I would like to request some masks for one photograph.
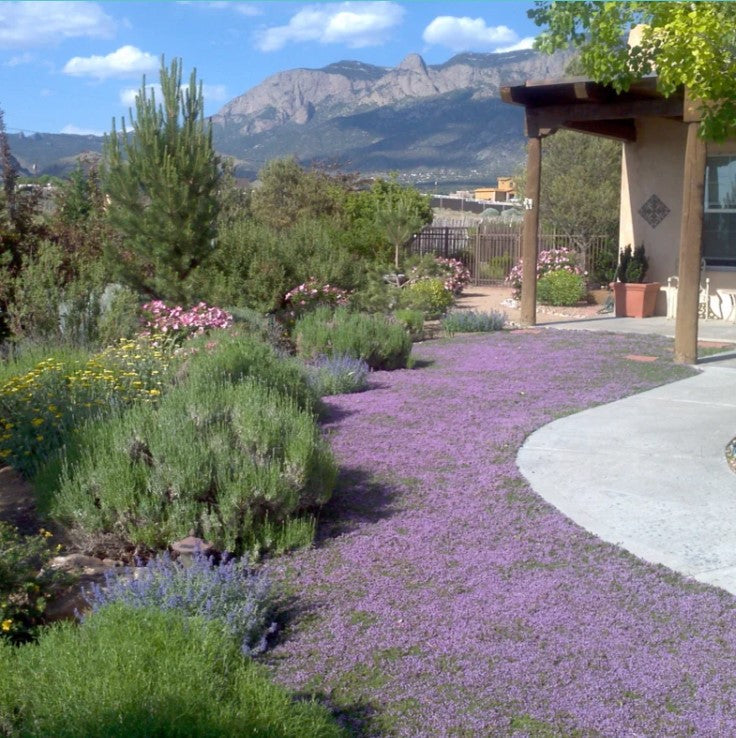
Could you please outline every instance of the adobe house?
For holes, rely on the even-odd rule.
[[[487,187],[479,188],[474,190],[474,197],[478,200],[486,200],[492,202],[507,202],[511,200],[516,193],[515,184],[511,177],[497,177],[497,187]]]
[[[656,78],[645,78],[619,94],[612,88],[578,77],[501,88],[502,100],[525,107],[525,131],[528,138],[527,195],[523,243],[524,275],[522,291],[522,321],[534,325],[536,313],[536,285],[533,271],[538,251],[539,195],[541,171],[541,139],[562,128],[615,139],[623,143],[620,220],[620,247],[644,244],[650,263],[647,279],[665,284],[670,276],[679,277],[675,326],[675,360],[694,364],[697,354],[698,307],[701,280],[709,277],[711,294],[716,295],[713,310],[725,318],[731,309],[729,295],[717,296],[717,289],[736,289],[736,139],[718,145],[698,138],[699,110],[682,88],[667,99],[656,90]],[[666,303],[663,293],[658,302],[658,314],[664,314]],[[705,265],[705,274],[701,274],[701,258]]]

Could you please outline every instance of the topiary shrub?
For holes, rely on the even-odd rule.
[[[271,683],[264,668],[241,656],[238,644],[217,625],[174,612],[109,605],[80,624],[64,623],[44,631],[37,643],[19,647],[0,644],[0,729],[4,735],[104,738],[181,738],[185,736],[237,737],[244,736],[272,736],[280,738],[328,738],[346,735],[324,707],[308,700],[294,700],[285,689]]]
[[[648,269],[649,264],[645,252],[644,244],[634,248],[633,253],[630,245],[627,245],[620,255],[619,262],[616,272],[616,280],[623,283],[643,283]]]
[[[318,308],[297,321],[293,332],[298,354],[308,361],[316,359],[320,355],[330,356],[345,355],[364,360],[373,370],[384,369],[388,370],[406,367],[409,360],[412,343],[410,337],[400,324],[383,315],[359,313],[340,308],[333,312],[327,308]]]
[[[550,271],[538,280],[537,289],[537,297],[540,304],[555,306],[570,306],[576,304],[586,296],[586,286],[582,276],[573,272],[565,270]]]
[[[421,311],[427,319],[436,319],[445,313],[454,302],[453,293],[445,288],[444,281],[439,278],[430,278],[406,285],[401,291],[400,300],[401,307]]]
[[[309,543],[293,533],[312,535],[314,526],[304,524],[303,514],[329,500],[336,479],[336,464],[310,413],[298,408],[294,401],[250,379],[234,385],[214,380],[208,383],[186,382],[163,397],[159,405],[139,405],[104,421],[91,423],[80,430],[67,450],[56,489],[39,491],[49,504],[51,513],[84,535],[92,537],[115,533],[134,546],[160,550],[192,530],[221,550],[237,552],[267,548],[281,550],[287,543]]]

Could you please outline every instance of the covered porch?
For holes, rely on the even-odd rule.
[[[536,265],[539,248],[539,198],[542,175],[542,139],[562,129],[611,138],[624,143],[621,190],[620,245],[645,243],[654,282],[677,284],[675,309],[667,309],[663,291],[659,305],[662,318],[640,320],[624,319],[625,327],[616,329],[606,317],[607,329],[640,332],[637,322],[664,321],[662,329],[672,325],[675,342],[675,360],[684,363],[696,362],[703,282],[708,278],[713,295],[724,295],[736,287],[736,260],[714,259],[705,268],[716,270],[707,276],[703,267],[703,229],[706,159],[711,147],[698,137],[699,113],[682,88],[666,99],[657,90],[655,77],[643,79],[622,94],[588,79],[575,77],[501,88],[502,100],[525,107],[525,130],[528,140],[527,184],[522,255],[524,267],[520,318],[525,325],[536,324]],[[733,337],[736,330],[730,321],[712,319],[725,315],[712,313],[707,323],[722,323],[722,331]],[[721,146],[712,148],[717,155],[729,150]],[[654,325],[641,325],[642,332],[652,331]],[[667,320],[664,312],[676,317]]]

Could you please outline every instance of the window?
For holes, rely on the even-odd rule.
[[[711,156],[707,158],[705,184],[705,203],[703,227],[703,256],[708,266],[721,266],[736,267],[736,155],[732,156]]]

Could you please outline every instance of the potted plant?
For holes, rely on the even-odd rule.
[[[627,245],[620,255],[619,263],[616,272],[616,281],[611,284],[614,294],[616,317],[633,317],[638,318],[651,317],[654,313],[656,300],[661,284],[655,282],[645,283],[644,279],[648,269],[648,262],[643,245],[637,247],[632,251],[631,245]]]

